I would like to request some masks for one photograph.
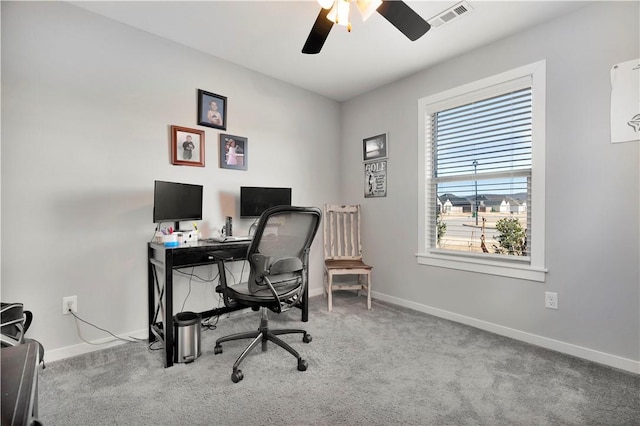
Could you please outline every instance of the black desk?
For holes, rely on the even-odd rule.
[[[164,343],[165,367],[170,367],[176,362],[174,350],[173,297],[173,271],[178,268],[216,264],[217,260],[210,253],[223,251],[233,253],[233,260],[241,260],[245,258],[250,241],[220,243],[201,241],[197,242],[184,244],[173,248],[168,248],[158,243],[148,243],[148,308],[149,330],[149,343],[153,342],[160,338]],[[232,308],[224,306],[199,313],[204,319],[236,310],[246,308],[243,306]],[[302,322],[308,321],[308,291],[305,291],[302,300]]]
[[[37,418],[37,390],[39,354],[39,344],[32,341],[12,347],[1,348],[1,389],[2,397],[1,410],[2,426],[14,425],[18,426],[25,425],[41,425]]]

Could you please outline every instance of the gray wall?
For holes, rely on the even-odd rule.
[[[80,316],[116,334],[145,330],[147,322],[146,242],[155,234],[151,208],[154,179],[204,184],[204,220],[200,226],[207,234],[218,230],[227,214],[234,217],[236,234],[247,230],[252,221],[238,220],[238,198],[240,185],[292,186],[294,204],[319,206],[334,199],[340,179],[333,166],[339,155],[339,103],[231,64],[61,2],[2,2],[2,301],[21,301],[36,315],[29,336],[40,340],[48,351],[80,344],[72,316],[62,316],[62,296],[78,295]],[[218,130],[197,125],[197,88],[228,96],[227,133],[247,137],[249,148],[248,172],[218,168]],[[171,166],[169,150],[170,124],[205,130],[206,168]],[[203,310],[219,305],[212,286],[194,281],[184,310]],[[321,292],[322,268],[322,238],[317,238],[312,251],[312,291]],[[189,290],[188,280],[177,277],[175,305],[180,308]],[[92,340],[109,336],[83,325],[83,337]],[[211,268],[198,268],[196,272],[208,278]]]
[[[362,203],[366,260],[375,266],[373,282],[377,296],[429,312],[546,346],[640,372],[639,247],[639,143],[610,144],[609,121],[610,94],[609,71],[612,65],[640,57],[639,2],[601,2],[507,39],[499,41],[343,103],[343,176],[346,186],[344,198]],[[417,102],[420,98],[543,59],[547,62],[546,151],[546,283],[540,283],[418,265],[414,256],[418,249],[417,232],[418,221]],[[363,199],[363,173],[361,161],[361,139],[389,131],[388,197],[379,199]],[[559,292],[559,311],[544,309],[544,291]]]

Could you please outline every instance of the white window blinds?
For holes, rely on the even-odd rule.
[[[435,177],[493,172],[500,172],[531,169],[532,108],[530,87],[520,90],[435,113],[433,130],[435,143],[436,168],[434,172]]]

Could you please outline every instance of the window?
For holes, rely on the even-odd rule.
[[[544,172],[545,62],[541,61],[492,77],[419,100],[420,194],[420,220],[418,263],[539,281],[545,280],[544,255]]]

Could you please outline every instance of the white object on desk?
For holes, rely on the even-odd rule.
[[[182,231],[178,233],[180,235],[179,238],[180,243],[197,242],[199,238],[199,231],[193,230],[189,231]]]
[[[163,235],[163,242],[165,247],[176,247],[180,244],[179,239],[179,234],[181,233],[175,232],[167,235]]]
[[[252,237],[248,236],[221,236],[219,237],[211,237],[210,240],[214,242],[237,242],[248,241],[252,240]]]

